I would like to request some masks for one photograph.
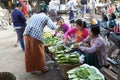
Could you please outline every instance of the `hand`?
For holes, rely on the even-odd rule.
[[[81,36],[80,35],[76,35],[76,38],[81,38]]]
[[[65,39],[63,43],[64,45],[65,47],[66,45],[67,40]]]
[[[79,46],[77,43],[75,44],[74,45],[75,48],[79,48]]]
[[[52,38],[56,37],[54,36],[56,35],[52,35]]]

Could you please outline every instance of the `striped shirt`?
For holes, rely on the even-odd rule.
[[[25,29],[24,34],[24,35],[28,35],[36,39],[41,41],[42,43],[43,41],[43,34],[44,30],[43,32],[45,26],[47,25],[49,28],[54,29],[57,27],[55,25],[50,18],[44,13],[39,13],[41,14],[36,14],[31,17]]]

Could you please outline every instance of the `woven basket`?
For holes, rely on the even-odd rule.
[[[49,51],[48,47],[46,45],[45,47],[45,51],[52,60],[55,60],[55,54]]]
[[[49,52],[48,46],[44,46],[44,49],[46,53],[50,53]]]
[[[8,72],[0,72],[0,80],[16,80],[16,78],[12,73]]]
[[[70,80],[68,78],[67,71],[69,71],[69,70],[79,66],[82,64],[79,63],[77,64],[72,65],[64,64],[59,64],[60,70],[61,75],[62,75],[65,80]]]

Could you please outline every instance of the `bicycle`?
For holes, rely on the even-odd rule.
[[[7,20],[5,20],[0,17],[0,27],[5,30],[7,30],[9,28],[9,24]]]
[[[9,22],[8,21],[4,19],[4,14],[0,12],[0,27],[5,30],[7,30],[9,27]]]

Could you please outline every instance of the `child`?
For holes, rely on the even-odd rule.
[[[58,27],[59,25],[57,32],[56,30],[54,36],[56,36],[58,32],[61,32],[59,31],[63,32],[64,35],[70,28],[69,25],[65,23],[63,18],[62,17],[59,17],[56,19],[57,23]]]

